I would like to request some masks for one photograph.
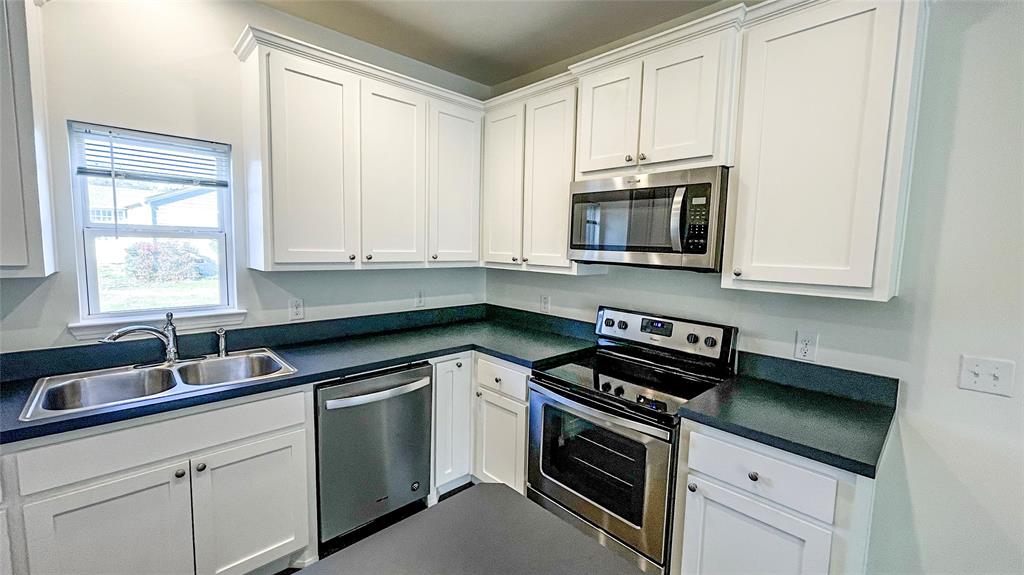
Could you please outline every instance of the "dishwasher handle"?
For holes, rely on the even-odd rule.
[[[327,400],[324,405],[325,410],[331,410],[344,408],[367,404],[399,396],[404,394],[409,393],[430,385],[431,381],[431,377],[424,377],[418,380],[391,388],[369,393],[342,398]]]

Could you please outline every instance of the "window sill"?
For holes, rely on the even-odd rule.
[[[68,330],[77,340],[93,340],[103,337],[118,328],[133,324],[151,325],[159,328],[165,323],[165,317],[163,313],[142,315],[83,320],[68,325]],[[186,331],[190,332],[217,327],[242,324],[248,311],[241,309],[229,309],[225,310],[194,312],[176,312],[173,320],[180,333]]]

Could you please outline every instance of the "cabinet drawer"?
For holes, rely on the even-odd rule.
[[[524,402],[527,400],[527,375],[485,359],[480,358],[477,362],[476,378],[479,384]]]
[[[834,521],[837,481],[833,478],[698,433],[690,433],[688,464],[691,470],[698,471],[830,524]]]

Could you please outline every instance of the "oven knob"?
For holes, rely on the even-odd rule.
[[[618,397],[619,397],[623,396],[625,391],[623,386],[617,386],[614,390],[614,395]]]
[[[621,320],[618,323],[618,329],[623,330],[627,329],[629,324],[625,321]]]
[[[718,344],[717,340],[713,337],[709,336],[705,338],[704,342],[705,346],[709,348],[713,348]]]
[[[695,333],[689,333],[686,338],[687,342],[691,344],[696,344],[699,340],[699,336]]]
[[[611,318],[607,318],[606,320],[605,318],[604,325],[607,327],[613,327],[615,324],[615,320]]]
[[[608,382],[603,382],[601,385],[601,390],[604,392],[609,392],[611,389],[611,384]]]

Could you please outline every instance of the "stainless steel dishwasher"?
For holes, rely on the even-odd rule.
[[[430,469],[432,395],[432,367],[425,362],[351,377],[319,387],[316,392],[320,543],[326,542],[426,496],[429,489]]]

